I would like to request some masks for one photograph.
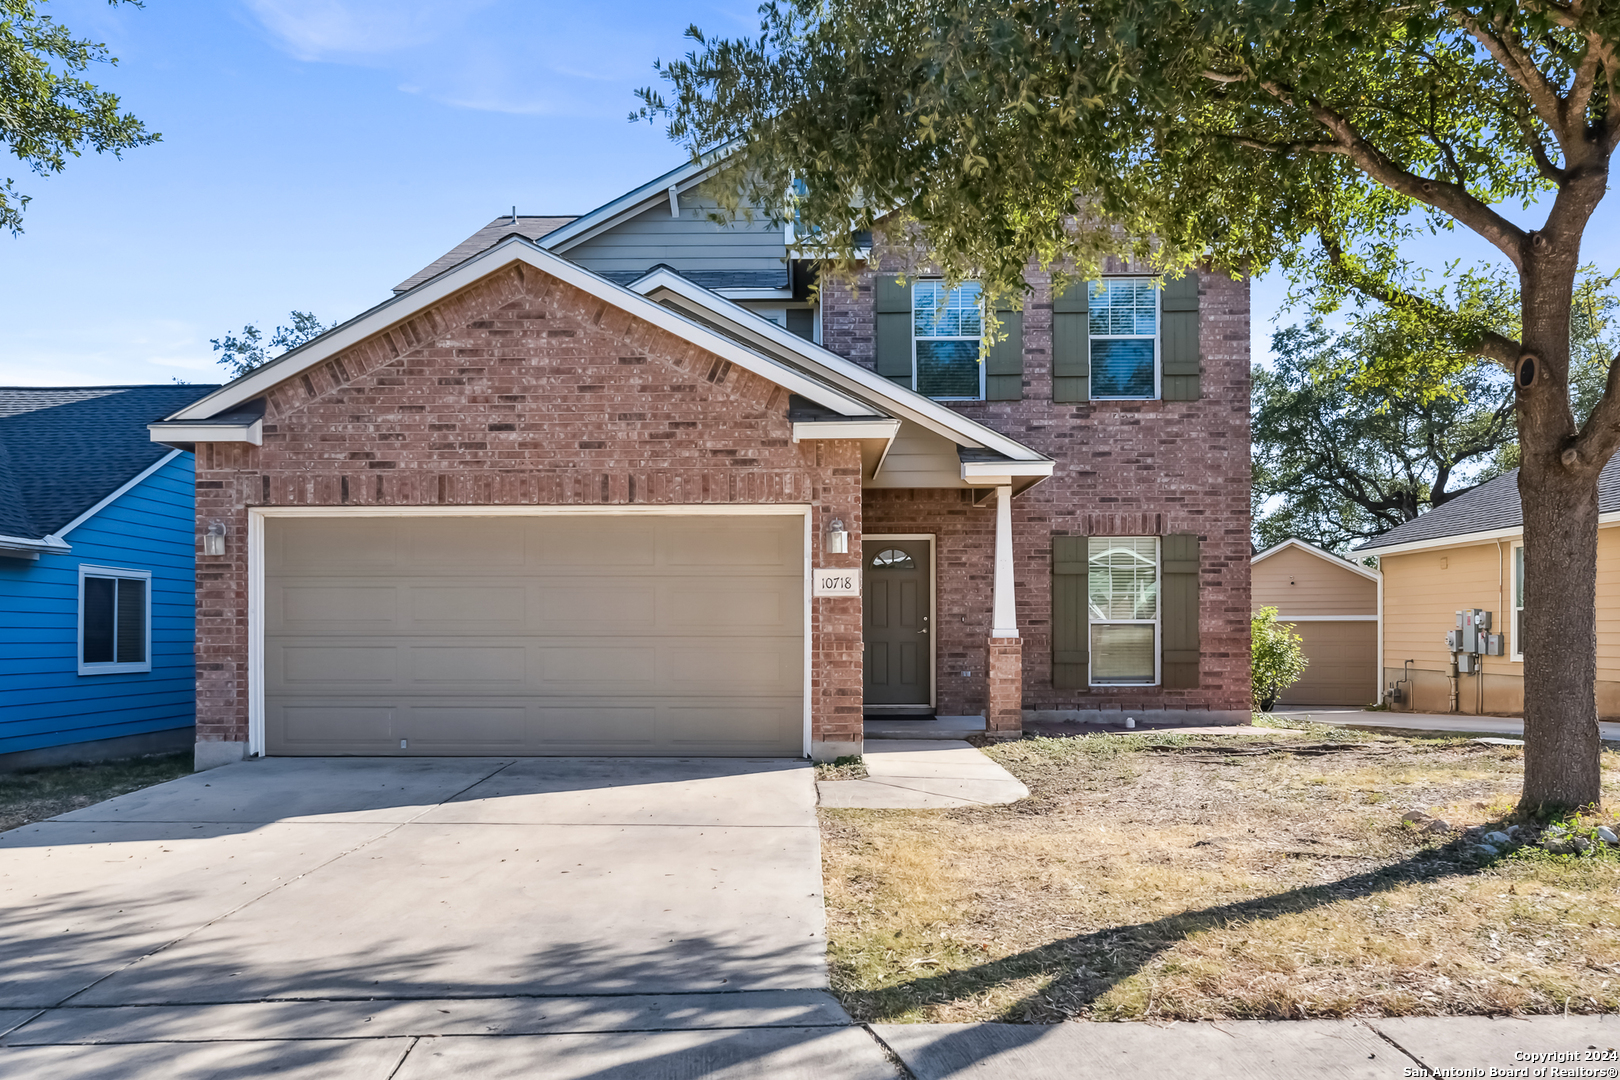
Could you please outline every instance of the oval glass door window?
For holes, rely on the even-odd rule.
[[[894,549],[885,549],[872,558],[871,566],[875,569],[901,569],[906,570],[915,569],[916,565],[912,556],[902,550]]]

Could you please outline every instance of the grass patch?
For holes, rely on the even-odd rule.
[[[817,781],[853,780],[866,778],[869,774],[862,757],[858,754],[839,757],[830,762],[816,763],[815,768]]]
[[[56,766],[0,774],[0,831],[11,829],[97,803],[113,797],[189,774],[193,771],[192,753],[188,751],[174,754],[146,756],[105,762]]]
[[[1328,731],[1207,737],[1159,733],[1025,740],[984,749],[1029,786],[1032,797],[1012,806],[925,811],[822,810],[824,860],[833,987],[855,1018],[866,1021],[1279,1018],[1615,1011],[1620,1008],[1620,854],[1599,844],[1591,854],[1560,856],[1526,848],[1489,859],[1476,852],[1477,835],[1509,817],[1521,782],[1522,750],[1448,738],[1403,738]],[[1620,800],[1620,759],[1604,752],[1605,791],[1611,805]],[[1400,819],[1416,809],[1450,822],[1450,832],[1424,832]]]

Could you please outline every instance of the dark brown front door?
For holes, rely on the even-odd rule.
[[[874,538],[863,543],[864,577],[863,595],[865,659],[864,668],[865,701],[866,705],[927,707],[931,704],[932,644],[930,545],[927,540],[889,540]]]

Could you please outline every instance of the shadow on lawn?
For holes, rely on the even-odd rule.
[[[920,977],[870,991],[840,992],[844,1005],[859,1021],[891,1022],[921,1003],[971,999],[999,986],[1040,974],[1054,974],[1054,980],[1038,993],[1027,995],[1005,1009],[1000,1019],[1005,1022],[1052,1022],[1075,1016],[1169,949],[1200,931],[1262,921],[1366,897],[1410,884],[1420,884],[1476,872],[1482,864],[1449,848],[1422,850],[1398,862],[1322,885],[1301,887],[1263,897],[1184,912],[1148,922],[1107,928],[1066,938],[976,966]]]

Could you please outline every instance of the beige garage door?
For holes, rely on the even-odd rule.
[[[1301,680],[1281,696],[1281,703],[1288,705],[1343,705],[1362,706],[1375,702],[1378,697],[1376,659],[1377,625],[1375,621],[1308,621],[1294,624],[1294,631],[1303,639],[1303,650],[1310,663]],[[1278,622],[1287,622],[1286,617],[1280,617]]]
[[[796,756],[803,754],[804,620],[803,518],[798,516],[542,516],[269,519],[266,523],[264,639],[267,753],[278,755],[451,755],[562,754]]]

